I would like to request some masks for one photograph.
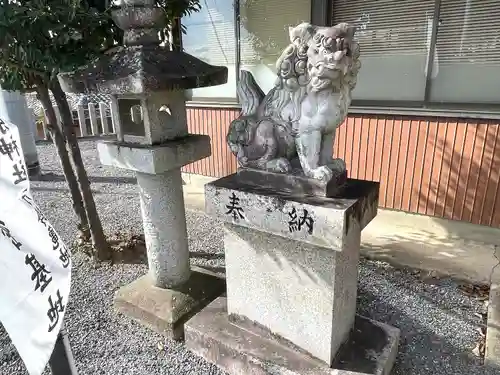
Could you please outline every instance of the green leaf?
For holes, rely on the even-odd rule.
[[[18,0],[14,3],[10,0],[0,0],[0,86],[11,89],[32,89],[33,76],[41,77],[45,80],[56,76],[58,72],[72,69],[85,64],[103,54],[106,49],[122,43],[123,33],[112,21],[108,0]],[[200,9],[199,0],[156,0],[156,4],[163,9],[168,23],[175,19],[191,13]],[[162,39],[168,38],[168,34],[162,33]]]

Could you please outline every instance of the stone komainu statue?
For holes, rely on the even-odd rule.
[[[242,71],[238,89],[238,97],[242,106],[242,115],[231,123],[227,138],[228,145],[237,158],[240,166],[281,173],[291,173],[293,162],[299,160],[302,171],[306,176],[327,182],[337,173],[344,173],[346,168],[343,160],[332,158],[336,129],[344,120],[351,102],[351,92],[355,87],[357,74],[360,68],[359,53],[359,45],[353,40],[355,28],[344,22],[332,27],[318,27],[305,22],[289,30],[291,44],[282,53],[276,64],[278,75],[275,85],[265,96],[249,71]]]

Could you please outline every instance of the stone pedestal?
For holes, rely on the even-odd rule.
[[[360,317],[356,318],[357,278],[361,231],[376,215],[378,203],[378,183],[348,179],[343,191],[334,197],[294,195],[288,191],[280,192],[280,188],[260,187],[246,182],[245,177],[235,174],[206,185],[205,196],[207,213],[224,220],[224,241],[226,265],[227,299],[218,299],[186,324],[186,340],[189,348],[233,374],[251,373],[256,374],[330,374],[331,366],[339,368],[338,359],[350,354],[355,366],[345,370],[357,370],[356,364],[365,349],[386,357],[381,363],[371,363],[362,368],[382,369],[391,368],[397,346],[398,331]],[[361,329],[366,336],[378,330],[380,342],[364,342],[368,348],[352,347],[355,332]]]
[[[177,339],[183,336],[183,324],[192,314],[222,293],[225,287],[224,282],[213,275],[199,270],[191,272],[190,268],[184,203],[182,187],[181,166],[210,155],[210,140],[208,136],[198,135],[189,135],[179,140],[166,141],[160,145],[150,146],[109,141],[98,144],[99,155],[102,164],[136,171],[149,267],[148,275],[120,289],[115,295],[115,306],[118,311],[137,320],[164,335]]]

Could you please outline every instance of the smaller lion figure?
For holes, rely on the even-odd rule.
[[[265,96],[249,71],[241,71],[241,78],[238,87],[238,97],[242,106],[242,115],[231,123],[227,137],[227,142],[232,152],[236,155],[240,166],[288,174],[292,169],[292,161],[298,159],[303,172],[306,176],[328,182],[335,172],[345,171],[345,163],[340,159],[332,159],[336,129],[344,120],[351,102],[351,91],[355,88],[357,75],[360,68],[358,44],[353,40],[355,28],[344,22],[332,27],[317,27],[305,22],[289,30],[290,44],[282,53],[276,64],[278,76],[274,87]]]

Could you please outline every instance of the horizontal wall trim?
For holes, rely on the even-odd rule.
[[[351,106],[348,111],[349,113],[356,114],[368,114],[391,115],[416,116],[420,117],[425,116],[429,116],[453,118],[491,119],[494,120],[500,119],[500,112],[480,111],[453,110],[449,109],[422,108],[406,107],[389,107],[367,106]]]
[[[484,119],[500,120],[500,112],[475,110],[473,111],[448,109],[428,108],[404,107],[376,106],[357,106],[353,105],[349,108],[348,112],[352,114],[363,114],[386,115],[419,116],[419,117],[426,116],[453,118],[461,118]],[[234,102],[229,102],[191,101],[186,102],[187,107],[204,108],[241,109],[241,104]]]
[[[190,100],[185,102],[187,107],[206,108],[210,108],[237,109],[241,109],[241,105],[238,103],[234,101],[226,101],[222,100],[218,101],[212,101],[206,100],[208,101],[196,100]]]

